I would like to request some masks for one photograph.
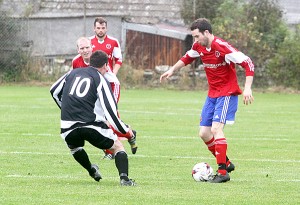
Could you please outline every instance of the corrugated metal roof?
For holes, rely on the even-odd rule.
[[[183,26],[175,26],[170,24],[164,23],[160,23],[153,25],[137,24],[133,23],[129,23],[125,22],[123,25],[123,29],[125,29],[142,32],[144,33],[153,34],[174,38],[182,40],[185,40],[188,34],[189,36],[190,34],[190,30],[187,28]]]

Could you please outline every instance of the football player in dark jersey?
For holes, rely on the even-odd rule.
[[[124,134],[128,133],[133,136],[132,130],[118,117],[117,105],[112,93],[110,85],[103,76],[107,69],[108,55],[102,51],[95,51],[90,58],[90,66],[87,68],[80,68],[69,71],[54,83],[51,87],[50,92],[55,102],[61,110],[61,136],[65,141],[69,148],[74,158],[80,165],[86,169],[91,177],[98,181],[102,178],[100,174],[98,166],[90,162],[88,155],[84,149],[85,141],[100,149],[109,149],[114,153],[116,167],[119,172],[121,186],[134,186],[136,182],[128,177],[128,157],[122,144],[118,139],[117,135],[113,131],[106,123],[108,121],[113,128],[119,132]]]

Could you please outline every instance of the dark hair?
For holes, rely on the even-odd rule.
[[[102,66],[108,62],[108,57],[106,53],[100,50],[98,50],[93,53],[92,54],[90,58],[90,66],[97,68],[101,68]]]
[[[94,21],[94,26],[96,26],[97,21],[100,25],[101,24],[105,23],[107,27],[107,22],[105,18],[101,17],[96,17]]]
[[[199,32],[203,33],[206,30],[210,31],[208,32],[212,34],[212,28],[211,24],[209,20],[205,18],[200,18],[196,20],[192,23],[192,24],[190,28],[192,31],[196,29],[199,29]]]

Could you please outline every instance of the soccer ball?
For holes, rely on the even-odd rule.
[[[213,175],[213,169],[209,164],[205,162],[200,162],[202,163],[198,163],[195,165],[194,166],[192,170],[192,177],[193,177],[195,181],[200,182],[204,182],[209,180],[212,179]]]

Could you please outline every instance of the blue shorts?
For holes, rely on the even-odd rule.
[[[221,96],[223,97],[213,98],[207,97],[201,113],[200,126],[212,126],[212,122],[219,122],[225,124],[233,124],[235,119],[235,114],[237,110],[238,104],[238,96]]]

